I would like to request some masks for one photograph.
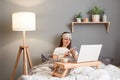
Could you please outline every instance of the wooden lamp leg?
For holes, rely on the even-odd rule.
[[[26,48],[24,46],[23,51],[23,74],[26,75],[28,74],[27,65],[26,52]]]
[[[27,57],[30,67],[31,69],[32,67],[32,63],[30,55],[28,48],[29,47],[26,47],[26,51]]]
[[[19,49],[18,53],[14,67],[13,73],[11,79],[12,80],[14,80],[14,78],[16,71],[19,59],[22,51],[21,47],[19,47]]]
[[[14,80],[15,75],[18,63],[18,62],[20,58],[21,53],[23,50],[23,74],[26,75],[28,74],[27,59],[28,59],[29,65],[31,69],[32,67],[32,63],[28,49],[28,47],[26,46],[20,46],[19,49],[17,57],[16,62],[14,66],[14,69],[10,80]]]

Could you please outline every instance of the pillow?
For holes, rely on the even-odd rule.
[[[52,54],[41,54],[42,62],[46,62],[47,61],[51,58],[52,58]]]
[[[113,58],[100,56],[99,59],[100,61],[106,65],[114,63],[113,62]]]

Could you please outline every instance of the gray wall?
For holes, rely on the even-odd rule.
[[[37,65],[41,63],[40,53],[52,53],[55,47],[59,45],[60,38],[60,34],[65,31],[70,31],[71,22],[73,21],[73,16],[77,13],[81,11],[83,13],[84,17],[87,17],[86,13],[91,7],[95,5],[95,4],[100,6],[105,9],[106,9],[106,13],[108,17],[108,20],[111,22],[110,27],[110,31],[111,32],[107,33],[105,28],[104,25],[97,25],[93,24],[89,25],[75,25],[74,31],[72,34],[73,38],[72,43],[73,46],[77,46],[77,50],[79,51],[79,48],[81,44],[85,44],[102,43],[103,47],[101,52],[101,56],[114,58],[114,60],[113,64],[118,65],[120,65],[120,58],[119,60],[120,54],[120,36],[119,38],[120,31],[119,33],[120,27],[119,25],[120,21],[120,10],[119,12],[120,4],[119,6],[120,0],[31,0],[27,2],[29,0],[24,0],[20,1],[16,0],[0,0],[0,80],[9,80],[13,69],[16,58],[18,51],[19,46],[22,45],[22,32],[16,32],[12,31],[12,16],[11,18],[12,13],[20,11],[31,11],[36,13],[37,18],[36,27],[36,31],[29,32],[28,31],[26,35],[27,37],[27,41],[26,41],[29,47],[30,52],[33,65]],[[22,74],[22,58],[21,58],[18,65],[16,79]]]

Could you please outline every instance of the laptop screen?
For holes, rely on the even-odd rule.
[[[90,61],[94,61],[98,60],[102,46],[102,44],[94,44],[90,45],[81,45],[78,58],[77,62],[83,62]]]

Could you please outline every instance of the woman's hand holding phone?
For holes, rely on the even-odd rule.
[[[70,51],[66,51],[64,57],[65,55],[65,57],[70,55]]]
[[[72,49],[71,47],[70,52],[73,56],[75,55],[75,51],[76,51],[73,47]]]

